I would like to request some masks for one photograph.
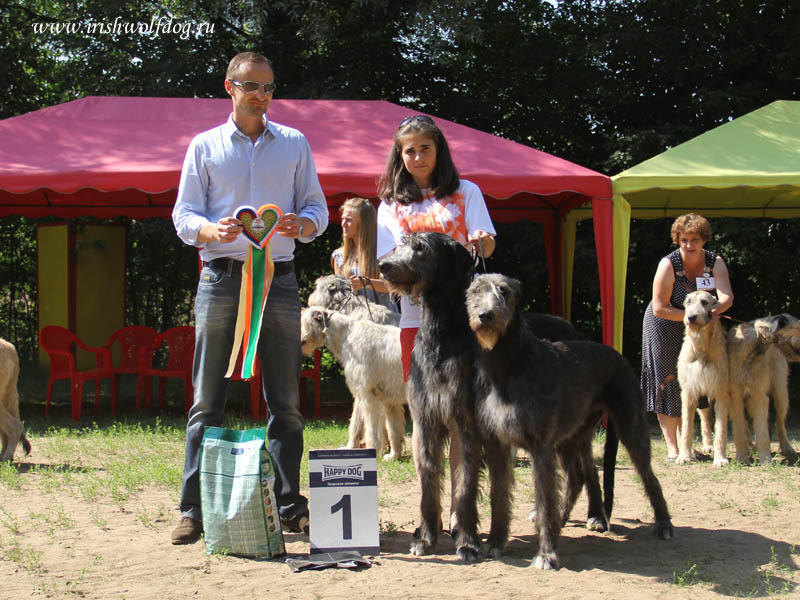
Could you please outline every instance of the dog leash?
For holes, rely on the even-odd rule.
[[[374,322],[375,320],[371,310],[369,301],[365,293],[365,296],[356,301],[361,302],[363,299],[364,306],[366,307],[370,320]],[[371,287],[377,301],[377,293],[370,279],[363,276],[357,275],[358,278],[361,282],[364,289],[368,286],[364,285],[365,279]],[[360,297],[360,295],[353,293],[352,287],[342,306],[346,306],[354,297]]]
[[[474,267],[477,271],[478,264],[482,265],[483,273],[487,273],[485,262],[485,255],[483,247],[482,238],[478,237],[478,246],[477,250],[473,244],[472,249],[474,263]]]

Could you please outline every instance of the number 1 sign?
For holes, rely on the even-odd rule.
[[[309,452],[310,524],[310,550],[312,554],[349,550],[369,554],[379,554],[379,532],[377,490],[376,451],[372,449],[314,450]]]

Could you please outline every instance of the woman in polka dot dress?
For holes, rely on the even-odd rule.
[[[683,301],[687,294],[697,289],[697,278],[713,278],[715,294],[720,302],[713,312],[716,319],[733,305],[733,297],[727,268],[722,258],[703,248],[711,236],[711,226],[705,218],[692,212],[677,218],[671,228],[672,241],[680,247],[660,260],[654,280],[652,300],[647,306],[643,321],[642,360],[641,386],[647,401],[647,410],[656,413],[667,447],[667,462],[673,462],[678,453],[677,441],[681,418],[680,388],[677,379],[677,362],[683,338]]]

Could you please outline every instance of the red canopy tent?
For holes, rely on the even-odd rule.
[[[230,99],[111,97],[87,97],[0,121],[0,217],[9,215],[74,217],[79,216],[148,218],[169,217],[175,197],[185,150],[193,135],[224,122],[231,110]],[[447,138],[462,177],[476,183],[483,192],[495,222],[513,222],[524,218],[543,225],[553,309],[557,314],[563,311],[562,223],[568,211],[591,202],[600,277],[604,343],[612,343],[614,311],[612,190],[609,177],[546,153],[462,125],[434,117]],[[324,194],[333,209],[349,196],[375,197],[377,176],[381,171],[399,121],[414,111],[385,101],[277,100],[270,103],[269,118],[303,131],[311,145]]]

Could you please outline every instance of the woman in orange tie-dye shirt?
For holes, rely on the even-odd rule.
[[[460,179],[445,137],[432,119],[424,114],[405,118],[399,126],[384,170],[378,182],[378,194],[382,201],[378,210],[378,257],[383,258],[401,244],[404,235],[421,232],[440,232],[448,235],[466,247],[474,246],[485,256],[491,255],[495,246],[494,237],[496,233],[480,189],[472,182]],[[420,323],[420,307],[413,297],[401,296],[401,342],[404,380],[408,380],[414,339]],[[460,462],[461,453],[457,436],[450,435],[451,499],[455,489],[455,471]],[[415,431],[412,435],[412,448],[416,465],[418,453],[418,442]],[[451,507],[451,529],[455,526]]]

